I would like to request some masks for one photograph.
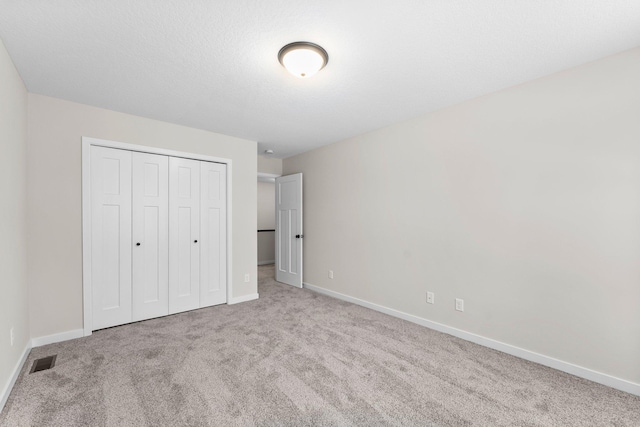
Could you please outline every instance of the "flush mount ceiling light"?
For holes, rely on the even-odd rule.
[[[290,73],[299,78],[307,78],[312,76],[325,67],[328,62],[328,54],[322,47],[316,44],[308,42],[295,42],[287,45],[280,49],[278,56],[280,62]]]

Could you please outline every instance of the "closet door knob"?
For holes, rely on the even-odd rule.
[[[139,242],[135,244],[137,245],[135,246],[139,246],[142,244]]]
[[[199,240],[194,240],[194,243],[197,243],[198,241]]]

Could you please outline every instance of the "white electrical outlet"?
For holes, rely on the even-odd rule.
[[[427,292],[426,302],[430,304],[434,304],[435,302],[435,297],[433,292]]]
[[[464,310],[464,303],[463,299],[460,299],[456,298],[455,301],[455,310],[463,312]]]
[[[335,278],[334,277],[333,270],[329,270],[328,273],[328,277],[331,279]]]
[[[12,347],[14,344],[14,329],[13,326],[10,330],[10,341]]]
[[[244,281],[247,283],[251,282],[250,281],[250,274],[245,274]]]

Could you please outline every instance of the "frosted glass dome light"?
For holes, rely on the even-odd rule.
[[[278,58],[280,62],[290,73],[299,78],[307,78],[312,76],[327,65],[328,59],[328,55],[326,51],[318,45],[308,42],[294,42],[283,47],[278,54]]]

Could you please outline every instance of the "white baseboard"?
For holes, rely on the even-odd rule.
[[[259,298],[259,293],[254,293],[256,294],[251,294],[243,296],[232,298],[229,299],[227,304],[230,305],[249,301],[256,300]]]
[[[79,329],[41,337],[33,338],[31,344],[33,348],[69,340],[79,338],[84,336],[84,329]]]
[[[7,383],[2,390],[0,394],[0,412],[2,412],[17,379],[30,352],[31,348],[31,341],[28,341],[22,354],[20,358],[14,368],[8,382]]]
[[[329,296],[355,304],[423,326],[490,348],[530,361],[546,366],[595,382],[632,394],[640,396],[640,385],[632,382],[563,361],[498,341],[432,321],[370,302],[306,283],[303,283],[304,288]]]
[[[264,265],[275,264],[275,260],[269,260],[267,261],[259,261],[257,265],[259,266]]]

